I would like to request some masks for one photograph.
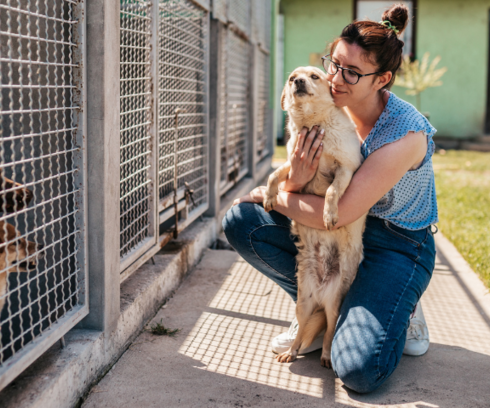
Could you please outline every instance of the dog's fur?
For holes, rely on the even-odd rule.
[[[0,314],[5,303],[6,298],[8,274],[18,272],[26,272],[35,269],[37,260],[43,256],[42,246],[23,238],[19,238],[20,234],[13,225],[0,220]],[[35,257],[31,255],[38,253]]]
[[[322,155],[314,178],[300,192],[326,197],[323,218],[326,230],[310,228],[292,221],[292,233],[298,236],[297,274],[298,282],[298,298],[296,308],[296,315],[299,325],[298,334],[290,350],[277,356],[279,362],[289,362],[295,359],[300,348],[308,347],[318,334],[326,328],[321,359],[321,365],[331,368],[331,346],[341,303],[354,279],[363,256],[362,237],[365,221],[365,215],[356,221],[336,230],[332,230],[338,221],[338,202],[362,160],[359,143],[354,124],[343,110],[335,106],[329,88],[326,75],[316,67],[300,67],[291,74],[286,83],[281,99],[282,109],[288,111],[290,140],[287,145],[288,160],[296,149],[299,133],[304,126],[310,129],[316,125],[325,130]],[[272,210],[277,202],[278,184],[286,179],[292,165],[289,160],[270,175],[263,204],[266,211]]]

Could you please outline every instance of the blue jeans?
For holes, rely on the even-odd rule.
[[[410,315],[429,283],[435,265],[435,246],[430,227],[415,231],[410,231],[396,226],[388,221],[368,216],[363,237],[364,259],[360,265],[357,275],[342,305],[333,341],[331,358],[334,372],[348,388],[360,393],[371,392],[381,385],[393,372],[399,363],[403,352]],[[295,257],[297,253],[294,237],[290,235],[290,219],[274,211],[266,213],[261,205],[249,203],[241,203],[228,211],[222,223],[224,231],[230,243],[247,262],[278,284],[296,301],[297,292],[296,267]]]

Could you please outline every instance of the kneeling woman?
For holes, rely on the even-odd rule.
[[[408,9],[396,4],[384,13],[381,22],[358,21],[347,26],[331,46],[330,54],[322,58],[330,84],[331,93],[337,106],[344,107],[357,126],[361,152],[365,159],[339,203],[339,221],[336,228],[349,224],[369,211],[363,238],[364,257],[356,277],[342,305],[332,348],[332,363],[334,371],[347,387],[361,393],[373,391],[393,373],[403,354],[420,355],[426,353],[429,343],[428,333],[418,301],[429,284],[435,261],[435,247],[430,225],[437,223],[437,207],[431,157],[434,151],[433,137],[435,130],[416,109],[389,91],[401,63],[403,42],[398,37],[408,22]],[[236,201],[223,220],[223,228],[230,243],[250,264],[280,285],[296,302],[297,286],[295,271],[295,258],[297,251],[289,230],[291,219],[313,228],[323,225],[324,197],[297,193],[315,174],[322,149],[320,132],[315,128],[309,132],[302,130],[297,149],[291,159],[292,169],[279,194],[276,210],[266,214],[261,205],[265,188],[260,186]],[[289,332],[280,335],[272,341],[273,352],[287,351],[294,339],[297,322],[293,321]],[[320,339],[302,353],[322,347]]]

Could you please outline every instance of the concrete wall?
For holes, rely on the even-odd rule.
[[[442,79],[443,86],[429,89],[421,95],[422,111],[430,113],[431,122],[438,130],[437,135],[459,138],[474,137],[483,134],[486,111],[488,59],[488,17],[490,6],[490,0],[418,0],[416,47],[417,58],[421,58],[426,51],[430,52],[432,58],[437,55],[441,56],[440,67],[445,66],[449,69]],[[284,15],[285,36],[284,59],[284,68],[285,78],[297,66],[309,64],[310,53],[322,53],[326,48],[327,44],[340,34],[343,27],[352,21],[354,1],[320,0],[281,0],[281,10]],[[392,91],[411,103],[415,103],[414,97],[407,96],[403,88],[393,87]],[[466,68],[467,63],[471,65],[471,69]]]

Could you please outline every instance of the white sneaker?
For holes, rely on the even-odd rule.
[[[404,349],[403,354],[413,356],[420,356],[426,353],[429,347],[430,340],[429,339],[429,333],[422,309],[420,301],[419,301],[410,317],[410,325],[407,331],[407,337]]]
[[[289,350],[293,343],[296,337],[298,330],[299,325],[297,320],[295,316],[292,322],[288,331],[282,333],[274,338],[271,342],[271,347],[273,352],[277,354],[283,353]],[[322,331],[312,343],[311,345],[305,348],[301,348],[297,354],[303,355],[323,348],[323,338],[325,331]]]

